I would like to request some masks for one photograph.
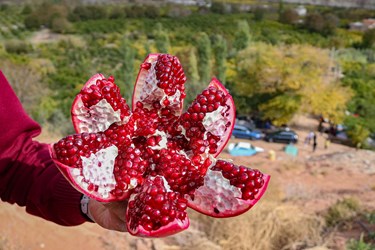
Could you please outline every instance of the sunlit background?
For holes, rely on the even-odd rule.
[[[60,249],[56,244],[63,244],[61,239],[72,247],[99,249],[295,249],[357,249],[370,250],[375,248],[375,85],[375,0],[276,0],[272,1],[186,0],[115,0],[111,1],[89,0],[46,0],[0,1],[0,68],[7,77],[30,116],[41,124],[44,130],[40,140],[51,142],[73,132],[70,117],[70,107],[75,96],[90,77],[98,72],[108,76],[113,75],[129,105],[140,63],[150,53],[168,53],[178,56],[187,76],[186,90],[188,103],[207,86],[213,76],[217,77],[233,95],[236,105],[239,124],[265,134],[276,131],[291,130],[298,135],[297,153],[290,154],[283,144],[245,138],[232,138],[230,143],[249,142],[264,150],[252,156],[231,156],[228,150],[221,155],[226,158],[232,158],[236,163],[255,167],[272,175],[271,185],[264,199],[251,212],[234,219],[215,220],[193,215],[192,228],[179,235],[161,240],[146,240],[100,230],[93,225],[86,225],[75,228],[63,228],[30,216],[15,206],[0,205],[0,249]],[[306,138],[311,130],[318,135],[317,151],[312,153],[312,145]]]

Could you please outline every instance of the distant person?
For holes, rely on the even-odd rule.
[[[312,131],[310,131],[306,137],[305,140],[305,144],[311,145],[310,144],[310,143],[313,138],[315,133]]]
[[[315,152],[317,147],[317,137],[315,133],[313,133],[313,152]]]
[[[326,138],[324,145],[324,148],[327,149],[328,149],[329,145],[330,145],[330,141],[329,138]]]
[[[0,70],[0,197],[3,202],[15,203],[22,207],[26,207],[26,212],[52,222],[65,226],[72,226],[79,225],[85,222],[94,222],[103,227],[111,230],[126,231],[125,221],[126,207],[127,202],[114,202],[105,204],[89,198],[83,195],[73,188],[56,167],[50,156],[47,144],[36,141],[32,139],[41,133],[41,127],[27,115],[22,106],[2,72]]]

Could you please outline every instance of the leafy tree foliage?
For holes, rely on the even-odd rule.
[[[213,13],[224,14],[225,14],[226,10],[226,7],[224,3],[218,2],[213,2],[211,6],[211,8],[210,8]]]
[[[363,35],[362,42],[362,47],[367,48],[375,48],[375,29],[370,29],[366,31],[365,31]]]
[[[199,81],[198,63],[197,57],[196,54],[195,49],[190,49],[189,52],[189,61],[187,71],[187,75],[189,80],[194,83],[198,83]]]
[[[226,62],[228,54],[227,51],[227,43],[224,37],[220,35],[215,35],[213,38],[213,49],[215,60],[215,67],[214,71],[217,78],[225,85],[226,79]]]
[[[54,18],[51,23],[51,29],[53,32],[60,33],[67,33],[71,31],[72,30],[72,26],[71,24],[66,18],[62,17],[56,17],[58,18]]]
[[[186,57],[187,61],[184,68],[186,73],[187,79],[187,81],[185,85],[186,91],[186,97],[184,103],[185,105],[189,105],[195,98],[197,94],[204,90],[205,85],[200,83],[200,79],[198,67],[198,59],[196,50],[193,46],[193,48],[188,49]],[[180,59],[181,59],[185,58],[184,57],[183,55]],[[181,61],[181,63],[185,63],[182,60]]]
[[[285,123],[289,120],[298,112],[306,112],[314,114],[322,114],[333,120],[340,121],[344,112],[346,103],[350,97],[350,93],[347,89],[342,87],[336,80],[326,75],[332,62],[327,51],[309,46],[290,46],[276,47],[268,44],[258,43],[240,52],[237,57],[237,62],[238,74],[234,79],[236,92],[255,100],[253,110],[262,112],[265,118],[269,118],[277,124],[281,124]]]
[[[92,20],[103,19],[107,18],[107,13],[106,9],[102,6],[92,5],[86,6],[80,5],[76,7],[75,7],[70,17],[71,21],[81,21]]]
[[[131,91],[128,90],[133,88],[132,87],[135,80],[135,76],[134,74],[136,70],[134,65],[135,63],[135,50],[132,46],[130,41],[126,38],[125,38],[122,43],[120,47],[120,52],[123,57],[123,61],[122,66],[124,73],[124,79],[123,77],[124,82],[120,89],[123,91],[123,96],[128,100],[130,100],[131,96]]]
[[[256,7],[254,10],[253,15],[254,13],[254,20],[257,21],[261,21],[263,20],[265,15],[265,11],[264,8],[260,7]]]
[[[211,55],[212,53],[211,42],[207,34],[203,32],[199,34],[197,41],[198,62],[199,68],[198,67],[199,74],[201,81],[201,83],[206,84],[208,83],[211,77]]]
[[[293,9],[286,9],[286,10],[282,12],[279,18],[280,22],[287,24],[296,24],[298,22],[299,18],[299,16],[297,12]]]
[[[240,20],[242,21],[238,21],[237,26],[238,24],[237,30],[235,35],[235,39],[233,45],[233,47],[237,49],[237,51],[241,50],[245,48],[249,45],[251,39],[250,30],[248,23],[246,20]]]
[[[159,53],[168,53],[170,45],[170,42],[168,34],[163,28],[163,26],[161,23],[157,23],[156,26],[154,34],[155,38],[155,45],[158,52]]]
[[[64,19],[66,19],[68,15],[69,11],[67,7],[63,5],[58,4],[54,4],[44,3],[37,8],[27,16],[26,17],[24,21],[25,27],[29,29],[37,29],[41,27],[41,26],[52,27],[53,20],[57,18]]]
[[[306,29],[311,30],[309,31],[320,33],[323,35],[330,35],[334,34],[339,23],[339,19],[334,15],[329,13],[324,15],[323,15],[319,13],[311,13],[306,16],[304,25]]]

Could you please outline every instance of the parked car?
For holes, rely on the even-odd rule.
[[[232,132],[232,136],[236,138],[253,139],[260,139],[264,137],[264,135],[261,131],[257,130],[253,130],[244,126],[239,125],[235,125]]]
[[[268,134],[265,136],[265,140],[269,142],[273,142],[290,143],[297,143],[298,141],[298,136],[294,131],[290,130],[281,130],[279,131],[273,132]]]
[[[228,146],[228,152],[233,156],[250,156],[254,155],[258,153],[264,152],[264,149],[259,147],[257,147],[247,142],[239,142],[237,143],[230,143]]]

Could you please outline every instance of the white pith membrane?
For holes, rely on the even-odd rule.
[[[219,105],[218,109],[212,112],[206,113],[206,114],[202,122],[204,127],[205,127],[206,131],[216,136],[221,137],[225,134],[226,128],[225,124],[226,125],[230,120],[225,114],[224,110],[227,108]]]
[[[241,189],[231,185],[229,180],[224,177],[220,171],[214,171],[209,168],[204,178],[204,185],[198,188],[194,193],[194,200],[192,200],[190,196],[186,195],[188,202],[203,211],[206,211],[210,214],[214,215],[218,215],[222,214],[229,215],[234,214],[235,211],[239,211],[244,210],[249,206],[242,198],[242,194]]]
[[[111,146],[100,150],[94,154],[92,153],[89,158],[81,156],[82,162],[82,169],[76,168],[71,169],[72,175],[77,182],[82,187],[86,190],[90,182],[98,187],[97,193],[101,195],[104,198],[108,198],[110,192],[115,188],[116,182],[113,172],[114,167],[115,163],[115,159],[118,154],[118,148],[113,145]]]
[[[160,103],[162,107],[166,107],[163,102],[166,98],[169,102],[169,106],[172,111],[179,110],[181,103],[181,92],[177,89],[175,94],[171,96],[166,95],[162,89],[157,86],[158,81],[156,75],[155,66],[158,60],[156,60],[151,63],[151,66],[147,74],[144,78],[144,83],[140,92],[139,95],[138,101],[142,102],[144,108],[151,109],[153,108],[152,104],[156,101]],[[159,112],[160,115],[160,109]]]
[[[157,131],[153,134],[149,136],[161,136],[162,139],[161,140],[158,144],[159,145],[151,146],[150,147],[151,149],[156,150],[166,149],[167,147],[167,135],[164,131],[156,130]]]
[[[98,132],[107,130],[112,124],[121,121],[121,111],[119,110],[115,111],[109,103],[104,99],[103,99],[96,104],[89,108],[85,107],[82,101],[83,100],[79,100],[73,113],[73,114],[80,122],[78,123],[79,131],[80,133],[87,132],[89,133],[94,132]]]

